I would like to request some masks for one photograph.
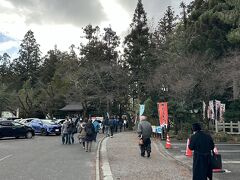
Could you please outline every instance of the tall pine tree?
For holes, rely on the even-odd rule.
[[[149,29],[147,24],[147,20],[146,13],[145,11],[141,0],[138,0],[137,7],[136,7],[132,22],[130,25],[130,34],[127,35],[124,42],[125,46],[124,51],[124,55],[125,59],[129,66],[129,73],[131,81],[130,84],[133,99],[139,99],[140,101],[144,100],[145,93],[144,86],[144,82],[148,76],[151,71],[152,64],[150,58],[149,59],[150,41],[150,36]]]
[[[19,56],[16,60],[15,58],[15,66],[16,74],[19,75],[20,75],[20,82],[22,83],[25,81],[29,80],[32,85],[36,84],[38,76],[41,60],[41,55],[40,46],[36,41],[33,31],[29,30],[25,35],[20,45]]]

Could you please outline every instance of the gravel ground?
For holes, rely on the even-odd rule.
[[[114,137],[107,140],[107,148],[108,158],[113,176],[114,179],[119,180],[160,180],[158,179],[165,180],[191,180],[191,172],[185,167],[179,164],[175,161],[168,157],[164,155],[161,151],[161,147],[154,143],[152,143],[152,152],[150,158],[140,156],[140,152],[139,147],[137,143],[137,134],[132,132],[125,132],[114,135]]]

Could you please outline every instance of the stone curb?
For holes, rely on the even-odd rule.
[[[160,144],[162,151],[163,149],[165,154],[166,154],[174,160],[179,164],[182,165],[187,168],[191,171],[192,171],[192,166],[190,165],[187,164],[189,163],[185,163],[178,159],[173,155],[167,151],[161,142],[158,144]]]
[[[107,141],[109,138],[110,137],[106,137],[102,142],[102,146],[101,147],[100,152],[102,164],[101,170],[102,169],[103,180],[113,180],[113,175],[111,170],[110,165],[108,158],[107,151]]]
[[[101,179],[100,176],[100,153],[102,142],[105,138],[104,136],[98,143],[96,157],[96,172],[95,170],[96,176],[96,180],[100,180]]]

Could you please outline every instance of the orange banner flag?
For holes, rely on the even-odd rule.
[[[168,107],[167,102],[160,102],[162,103],[158,103],[158,112],[159,116],[160,126],[168,125]]]

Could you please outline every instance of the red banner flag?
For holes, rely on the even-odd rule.
[[[168,109],[167,102],[160,102],[162,103],[158,103],[158,112],[159,116],[160,126],[165,126],[163,125],[167,126],[168,124]]]

